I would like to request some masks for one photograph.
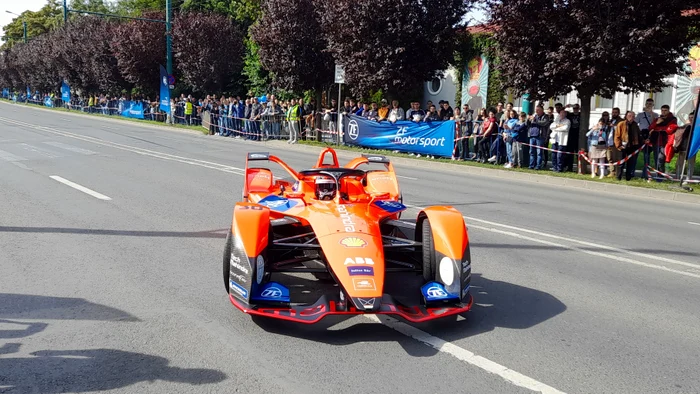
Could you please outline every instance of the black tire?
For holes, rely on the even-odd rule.
[[[229,229],[226,240],[223,257],[223,277],[225,288],[227,293],[229,293],[229,286],[230,264],[232,244],[232,233]]]
[[[421,226],[422,236],[422,256],[423,266],[422,268],[424,281],[427,282],[435,280],[436,270],[436,256],[430,222],[427,216],[422,222]]]

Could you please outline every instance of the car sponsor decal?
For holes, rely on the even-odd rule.
[[[247,283],[247,279],[244,276],[237,273],[231,272],[229,272],[230,277],[237,279],[238,282],[243,283]]]
[[[379,200],[381,201],[376,201],[372,204],[390,213],[393,213],[407,209],[406,208],[406,206],[398,202],[385,200]]]
[[[375,298],[371,298],[367,299],[363,298],[357,298],[358,301],[359,299],[360,306],[361,306],[366,309],[373,309],[374,307],[375,302]]]
[[[356,232],[356,224],[353,220],[347,209],[344,205],[338,205],[337,208],[344,227],[344,232]]]
[[[353,285],[354,289],[358,291],[371,290],[376,290],[376,286],[373,278],[353,278]]]
[[[345,259],[344,265],[374,265],[374,261],[370,258],[356,257],[353,259],[349,257]]]
[[[247,299],[248,295],[248,291],[244,288],[232,280],[229,280],[229,288],[242,296]]]
[[[248,275],[250,274],[249,268],[244,266],[241,262],[241,259],[233,254],[231,254],[230,265],[231,267],[236,269]]]
[[[444,285],[438,282],[433,281],[426,284],[421,287],[421,291],[426,301],[437,301],[453,299],[458,299],[460,294],[451,294],[445,289]]]
[[[463,261],[462,264],[462,273],[466,273],[467,272],[471,269],[471,265],[469,261]]]
[[[267,282],[256,290],[253,294],[259,294],[253,296],[252,299],[261,301],[282,302],[290,302],[290,293],[288,289],[283,285],[279,283],[275,282]]]
[[[274,195],[271,195],[264,198],[257,203],[279,212],[284,212],[292,208],[299,203],[296,201]]]
[[[369,267],[363,266],[360,267],[356,266],[350,266],[348,267],[347,267],[349,275],[352,276],[374,276],[374,271],[373,267]]]
[[[339,243],[344,246],[348,248],[363,248],[367,245],[366,241],[360,238],[356,237],[347,237],[340,240]]]

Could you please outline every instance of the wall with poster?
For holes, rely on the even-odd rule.
[[[488,82],[489,64],[485,56],[481,55],[470,60],[467,64],[463,75],[462,86],[461,105],[468,104],[472,110],[477,110],[485,107],[487,100]]]

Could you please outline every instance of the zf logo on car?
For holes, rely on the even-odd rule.
[[[279,289],[275,287],[272,287],[265,289],[261,294],[262,297],[269,298],[280,298],[282,295],[282,291]]]
[[[433,286],[435,287],[430,287],[426,292],[429,297],[434,298],[439,298],[448,296],[448,294],[444,291],[438,287]]]

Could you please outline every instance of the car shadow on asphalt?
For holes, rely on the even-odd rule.
[[[113,349],[87,349],[83,350],[47,350],[32,352],[29,357],[0,358],[0,384],[4,390],[21,393],[29,392],[52,393],[97,391],[110,390],[126,387],[141,382],[152,382],[158,380],[196,385],[208,384],[220,382],[227,378],[226,374],[220,371],[211,369],[192,369],[169,366],[169,361],[162,357]]]
[[[409,324],[448,342],[456,341],[492,331],[498,328],[521,329],[528,329],[546,321],[566,311],[566,306],[555,297],[546,292],[506,282],[488,279],[477,273],[472,273],[471,290],[474,300],[474,304],[471,311],[458,316],[451,316],[425,323]],[[334,329],[334,325],[343,319],[331,316],[314,325],[307,325],[260,317],[254,319],[255,323],[267,332],[339,346],[355,344],[361,342],[397,342],[406,350],[407,354],[418,357],[434,356],[438,351],[406,337],[391,328],[373,323],[364,323],[356,318],[357,324],[348,325],[353,322],[341,323],[342,328]]]
[[[0,319],[45,319],[68,320],[114,320],[136,322],[140,320],[122,310],[88,301],[82,298],[58,297],[26,294],[0,293]]]
[[[56,297],[36,295],[0,293],[0,369],[0,392],[10,392],[25,393],[29,392],[50,393],[98,391],[122,388],[141,382],[151,382],[159,380],[197,385],[221,382],[228,377],[225,373],[212,369],[191,369],[169,366],[169,360],[163,357],[115,349],[42,350],[20,355],[22,344],[15,340],[38,334],[46,330],[51,324],[35,320],[86,320],[124,322],[133,323],[141,320],[124,311],[80,298]],[[2,339],[11,340],[3,344]]]
[[[21,233],[58,234],[100,235],[113,236],[159,237],[190,238],[218,238],[225,239],[228,228],[211,230],[186,232],[182,231],[149,231],[127,230],[99,229],[72,228],[62,227],[37,227],[15,226],[0,226],[0,232]]]

